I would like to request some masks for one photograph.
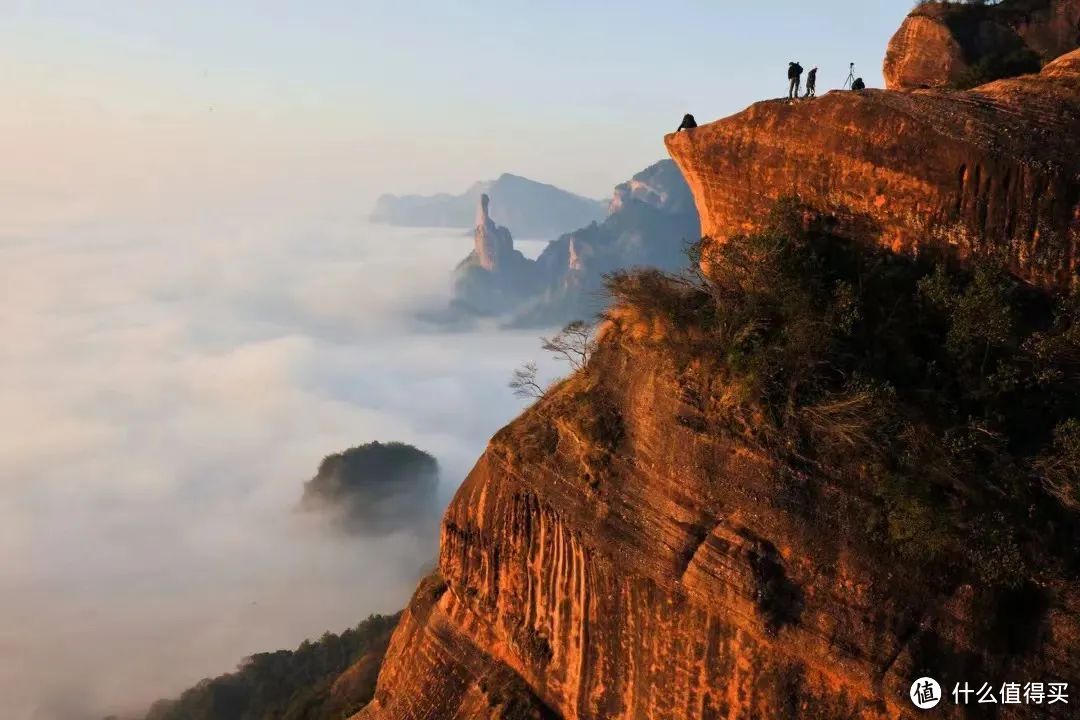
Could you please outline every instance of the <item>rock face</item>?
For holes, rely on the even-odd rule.
[[[673,215],[696,215],[693,197],[678,168],[670,160],[663,160],[634,175],[630,180],[615,187],[609,209],[609,215],[613,215],[631,207],[634,202],[640,202],[659,211]]]
[[[489,213],[490,197],[486,194],[482,194],[480,199],[480,203],[477,213],[474,238],[474,252],[477,265],[489,271],[500,269],[512,262],[514,250],[512,237],[506,227],[497,226],[491,218]]]
[[[1074,284],[1080,231],[1080,50],[1049,63],[1040,74],[997,81],[968,92],[938,90],[835,92],[809,102],[762,101],[735,116],[667,137],[666,146],[694,192],[705,235],[717,240],[753,230],[779,198],[795,197],[848,235],[910,253],[933,248],[965,255],[992,247],[1007,253],[1012,266],[1029,281]]]
[[[454,303],[458,309],[473,315],[497,315],[521,304],[524,298],[530,297],[538,291],[541,282],[534,263],[514,248],[511,233],[507,228],[496,224],[489,215],[490,197],[483,193],[478,204],[474,234],[474,248],[455,270],[454,287]]]
[[[889,43],[883,70],[887,89],[969,86],[971,79],[988,74],[987,80],[1015,74],[1014,68],[1037,69],[1038,65],[1080,47],[1080,0],[1044,0],[1037,2],[1004,1],[996,5],[968,5],[953,3],[926,3],[913,10]]]
[[[439,575],[422,584],[393,639],[375,698],[358,719],[375,720],[555,717],[585,719],[767,718],[775,720],[909,717],[908,688],[918,669],[930,664],[955,678],[978,677],[998,658],[1007,677],[1080,678],[1080,594],[1067,588],[1051,608],[1034,619],[1018,606],[987,627],[970,586],[948,594],[893,572],[894,566],[862,551],[843,536],[823,537],[775,500],[777,474],[766,458],[729,435],[701,432],[701,399],[725,382],[707,365],[678,368],[649,346],[665,330],[615,322],[592,360],[593,385],[572,378],[495,437],[444,515]],[[984,655],[988,636],[1004,641],[1011,623],[1042,644],[1036,652]],[[1066,706],[1042,707],[1040,717],[1068,717]],[[862,500],[843,491],[855,514]],[[961,717],[953,706],[939,709],[945,717]],[[1007,710],[1000,717],[1027,717]]]
[[[961,73],[968,67],[960,44],[940,17],[941,12],[915,11],[907,17],[901,27],[889,42],[883,70],[887,89],[907,89],[925,87],[946,87],[959,80]]]
[[[474,251],[456,269],[455,307],[471,315],[498,315],[514,326],[551,326],[593,316],[602,306],[601,290],[604,273],[641,265],[673,270],[686,266],[685,243],[700,237],[699,223],[689,187],[672,161],[666,159],[646,169],[615,188],[607,219],[566,234],[551,242],[534,262],[526,259],[513,248],[510,231],[491,222],[485,200],[481,200]]]
[[[572,320],[592,318],[603,306],[603,276],[613,271],[635,267],[654,267],[675,272],[687,265],[686,244],[700,237],[700,225],[689,189],[680,172],[670,160],[664,160],[645,169],[615,188],[608,217],[604,221],[567,234],[549,244],[536,261],[544,281],[542,294],[520,312],[516,324],[532,325],[559,324]]]
[[[468,228],[481,195],[487,194],[499,209],[500,218],[522,237],[549,237],[602,219],[605,214],[604,203],[567,192],[556,187],[511,174],[504,174],[495,180],[477,183],[460,195],[441,194],[433,196],[405,196],[383,195],[377,201],[371,216],[373,222],[405,226]]]

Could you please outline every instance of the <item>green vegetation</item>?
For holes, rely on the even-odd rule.
[[[981,56],[962,73],[955,83],[955,89],[970,89],[999,79],[1040,72],[1042,64],[1038,55],[1027,47],[1019,46],[1002,51],[990,52]]]
[[[373,442],[324,457],[314,478],[305,483],[301,505],[305,509],[329,509],[335,512],[340,525],[346,531],[365,534],[380,534],[428,523],[437,509],[438,463],[431,455],[411,445],[398,442],[383,443]]]
[[[709,269],[685,278],[652,271],[614,274],[608,281],[614,300],[609,316],[671,331],[649,337],[670,356],[676,367],[703,362],[726,381],[724,397],[709,405],[724,417],[711,417],[708,427],[735,434],[774,459],[785,484],[777,493],[810,521],[855,531],[911,568],[1001,586],[1015,586],[1032,579],[1075,575],[1080,557],[1080,300],[1075,296],[1051,297],[1018,284],[997,258],[983,257],[960,264],[949,258],[908,259],[877,248],[861,247],[804,224],[805,213],[792,203],[783,203],[764,232],[720,244],[702,243],[691,248],[692,261]],[[847,511],[817,495],[822,483],[847,487],[855,497],[868,497],[874,513]]]
[[[357,712],[373,698],[377,675],[391,635],[401,614],[392,616],[373,615],[354,628],[337,635],[326,633],[316,642],[306,641],[295,650],[256,654],[249,658],[233,673],[202,681],[175,700],[163,700],[155,703],[144,720],[339,720]]]

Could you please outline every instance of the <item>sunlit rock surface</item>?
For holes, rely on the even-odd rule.
[[[565,718],[821,718],[907,718],[913,669],[929,663],[954,677],[1080,678],[1080,598],[1076,587],[1051,587],[1051,605],[1034,613],[1010,611],[995,615],[978,606],[970,585],[947,591],[895,572],[895,565],[863,549],[853,535],[824,536],[777,501],[778,475],[768,460],[734,438],[699,431],[703,414],[686,387],[719,393],[723,382],[706,367],[675,368],[650,346],[665,331],[615,323],[593,360],[597,386],[584,389],[575,377],[497,435],[456,496],[443,521],[439,576],[423,582],[393,639],[374,700],[359,719],[560,717]],[[847,487],[824,490],[857,517],[862,499]],[[1068,718],[1067,706],[1040,707],[1041,717]],[[1000,717],[1025,717],[1007,710]]]
[[[965,92],[943,90],[834,92],[813,101],[792,102],[763,101],[738,114],[683,133],[669,135],[665,143],[695,195],[705,235],[719,241],[757,228],[779,198],[794,197],[837,226],[838,232],[913,253],[930,246],[964,255],[991,247],[1004,252],[1018,273],[1032,281],[1073,284],[1080,238],[1080,50],[1051,62],[1040,74],[1002,80]]]

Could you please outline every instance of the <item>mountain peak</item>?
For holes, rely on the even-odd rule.
[[[502,173],[497,179],[475,183],[460,195],[441,194],[432,196],[403,196],[385,195],[379,198],[371,216],[373,222],[405,226],[469,228],[476,217],[476,204],[480,195],[487,194],[497,207],[500,220],[521,236],[535,238],[551,238],[604,218],[607,209],[603,202],[580,196],[551,185],[510,173]]]

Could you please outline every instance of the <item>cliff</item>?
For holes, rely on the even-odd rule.
[[[883,70],[888,89],[907,89],[925,87],[969,87],[980,82],[1037,70],[1044,63],[1080,47],[1080,0],[1005,0],[997,4],[923,3],[911,12],[889,43]]]
[[[703,345],[697,328],[632,304],[616,307],[588,369],[549,392],[534,408],[496,435],[456,496],[443,521],[439,573],[420,587],[393,640],[375,698],[359,719],[540,718],[907,718],[908,687],[923,672],[947,681],[997,682],[1033,676],[1080,681],[1080,598],[1074,576],[997,592],[958,573],[936,569],[929,556],[906,561],[867,537],[883,511],[866,479],[848,482],[814,473],[813,487],[792,484],[788,471],[729,414],[743,390],[715,346]],[[1038,717],[1067,718],[1067,706],[1043,707]],[[640,294],[664,307],[662,287],[645,287]],[[1005,562],[996,549],[984,562]],[[999,717],[1033,717],[1008,710]],[[961,718],[955,708],[940,715]]]
[[[1080,51],[1050,62],[1040,74],[998,81],[972,91],[836,92],[812,101],[758,103],[743,113],[665,139],[701,214],[703,273],[690,281],[656,272],[617,273],[596,349],[584,369],[561,382],[493,439],[443,516],[439,571],[420,586],[394,635],[374,698],[357,720],[480,718],[741,718],[825,720],[913,717],[908,688],[922,674],[952,685],[1080,681],[1080,346],[1080,310],[1043,289],[1073,285],[1080,228]],[[997,718],[1068,717],[1075,704],[994,706]],[[936,713],[951,718],[982,716],[946,698]],[[615,202],[657,195],[631,183]]]
[[[1039,74],[997,81],[966,92],[940,90],[835,92],[808,102],[759,102],[742,113],[666,138],[666,146],[694,192],[705,235],[717,240],[753,230],[779,198],[794,196],[843,234],[911,253],[934,247],[964,256],[990,248],[1006,253],[1015,270],[1032,281],[1073,284],[1076,267],[1080,222],[1080,50],[1049,63]]]
[[[554,186],[507,173],[494,180],[476,183],[460,195],[444,194],[429,196],[409,195],[405,196],[383,195],[377,201],[371,216],[371,221],[393,225],[464,228],[469,227],[481,195],[488,195],[500,209],[500,218],[522,236],[533,238],[549,237],[603,219],[605,212],[605,203],[568,192]]]

